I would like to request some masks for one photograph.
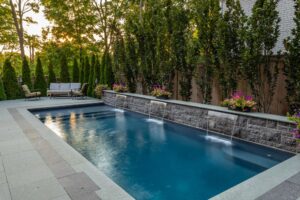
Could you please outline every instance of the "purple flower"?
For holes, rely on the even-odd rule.
[[[251,96],[247,96],[246,95],[245,100],[250,101],[254,100],[253,99],[253,97]]]

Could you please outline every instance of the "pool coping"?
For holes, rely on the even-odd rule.
[[[231,110],[227,109],[229,108],[219,106],[206,104],[191,102],[176,100],[169,99],[167,100],[161,99],[151,96],[139,94],[129,93],[119,93],[112,90],[105,90],[105,92],[109,93],[118,94],[135,97],[140,98],[157,101],[175,104],[180,105],[205,109],[213,111],[216,111],[229,114],[242,115],[242,116],[253,117],[263,119],[270,120],[287,123],[294,123],[287,119],[287,117],[278,115],[264,113],[254,112],[242,112]]]
[[[71,104],[67,104],[60,106],[56,105],[48,106],[24,106],[15,108],[26,120],[28,123],[33,124],[39,134],[51,144],[59,154],[62,154],[61,150],[65,151],[63,156],[67,156],[69,154],[76,156],[69,160],[66,161],[78,172],[84,172],[102,189],[97,193],[100,198],[105,199],[134,199],[119,186],[106,176],[72,147],[56,135],[52,130],[48,128],[37,118],[29,110],[39,109],[55,109],[58,107],[62,108],[73,107],[75,106]],[[214,200],[241,199],[241,194],[243,195],[243,199],[254,199],[258,198],[291,177],[300,172],[300,155],[298,154],[287,160],[233,187],[211,198]],[[76,104],[77,107],[89,105],[85,103]],[[97,102],[96,105],[105,104],[102,102]],[[100,180],[101,178],[107,179],[106,181]]]
[[[92,199],[105,199],[112,200],[130,200],[135,199],[130,195],[122,188],[113,181],[103,173],[95,166],[72,147],[64,141],[56,134],[52,130],[47,127],[36,117],[30,111],[39,110],[48,110],[60,108],[66,108],[99,105],[105,104],[101,101],[101,102],[83,103],[59,105],[33,106],[27,106],[12,108],[8,108],[9,113],[14,117],[15,117],[13,112],[15,111],[23,117],[26,121],[28,123],[32,125],[39,135],[41,137],[50,144],[54,151],[60,155],[63,159],[72,169],[76,174],[73,175],[79,175],[80,179],[86,179],[87,176],[92,182],[88,183],[88,187],[93,184],[97,185],[99,190],[95,189],[96,194],[92,193],[85,197],[81,197],[78,199],[85,198],[90,198],[91,194],[93,194]],[[58,181],[64,188],[72,200],[73,200],[72,195],[66,186],[65,187],[60,179],[57,179]],[[19,123],[20,129],[26,129],[26,127],[22,127]],[[77,199],[78,194],[75,192],[75,199]],[[46,164],[52,170],[46,160],[45,159]],[[40,153],[39,149],[35,149],[39,153]],[[54,174],[56,177],[55,171],[52,171]],[[23,130],[24,133],[27,130]],[[35,141],[31,141],[32,144]],[[16,119],[14,120],[18,123]],[[28,139],[30,140],[30,136]]]

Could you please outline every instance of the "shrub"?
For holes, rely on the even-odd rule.
[[[38,58],[37,61],[35,75],[36,76],[35,79],[34,87],[35,89],[40,91],[45,97],[47,89],[47,84],[45,80],[42,64],[40,58]]]
[[[299,144],[300,144],[300,112],[298,112],[292,115],[289,115],[288,113],[288,119],[294,122],[296,126],[296,127],[292,132],[292,133]]]
[[[73,66],[72,81],[75,82],[79,82],[79,72],[78,63],[76,58],[74,58],[73,65]]]
[[[50,85],[50,83],[55,83],[56,81],[56,77],[55,73],[53,69],[53,65],[52,61],[50,61],[48,67],[48,85]]]
[[[0,102],[2,100],[6,100],[6,96],[3,83],[1,77],[0,78]]]
[[[30,88],[32,88],[32,84],[31,75],[30,69],[26,58],[24,58],[22,64],[22,80],[23,84],[25,84]]]
[[[70,77],[68,69],[68,65],[66,56],[64,54],[61,59],[61,66],[60,77],[60,81],[63,82],[68,82],[70,81]]]
[[[15,99],[20,97],[20,89],[18,85],[17,80],[15,69],[11,66],[11,62],[7,59],[8,60],[5,60],[3,71],[3,79],[4,89],[6,93],[7,99]]]
[[[95,88],[94,93],[95,91],[95,96],[100,99],[102,98],[102,96],[103,90],[107,90],[109,88],[108,85],[98,84]]]

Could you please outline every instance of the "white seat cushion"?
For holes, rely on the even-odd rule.
[[[50,83],[50,90],[60,90],[60,84],[58,83]]]
[[[60,90],[65,90],[63,91],[71,90],[71,84],[69,83],[60,83]]]
[[[79,83],[71,83],[71,90],[80,90],[81,86],[81,84]]]

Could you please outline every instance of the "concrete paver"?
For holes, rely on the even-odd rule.
[[[11,189],[12,199],[15,200],[51,200],[55,198],[57,198],[63,195],[66,195],[66,193],[62,187],[57,181],[55,178],[49,178],[51,179],[46,179],[39,181],[31,183],[18,187],[13,188]]]
[[[8,185],[7,183],[2,183],[4,184],[0,184],[0,200],[11,200],[11,197]]]

